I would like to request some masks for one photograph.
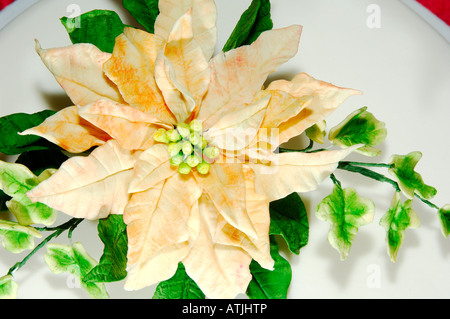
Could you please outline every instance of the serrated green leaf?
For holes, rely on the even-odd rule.
[[[380,225],[385,228],[386,232],[387,252],[392,262],[396,262],[398,252],[403,242],[405,231],[408,228],[417,228],[420,224],[418,216],[412,208],[412,200],[407,200],[402,204],[400,197],[400,193],[396,192],[392,201],[390,209],[383,216],[380,221]]]
[[[438,214],[440,221],[442,234],[446,237],[448,237],[450,230],[450,204],[447,204],[441,208],[438,212]]]
[[[17,298],[18,286],[17,281],[16,283],[14,279],[11,275],[7,275],[0,278],[0,299],[15,299]]]
[[[271,202],[269,206],[271,219],[269,234],[274,235],[281,235],[287,243],[290,251],[296,254],[300,254],[300,249],[308,243],[309,231],[309,223],[306,209],[300,197],[297,193],[293,193],[282,199]]]
[[[9,196],[13,198],[6,203],[7,207],[16,218],[20,224],[24,225],[39,224],[50,225],[55,222],[57,215],[57,211],[39,202],[33,203],[25,194],[44,180],[50,177],[54,170],[47,170],[43,172],[38,176],[34,175],[28,168],[23,165],[15,163],[9,163],[0,161],[0,188]]]
[[[55,111],[47,110],[31,114],[23,113],[16,113],[0,118],[0,152],[1,152],[7,155],[17,155],[27,151],[57,148],[57,146],[38,136],[32,135],[19,135],[19,133],[36,126],[40,124],[48,117],[56,113]]]
[[[415,151],[404,156],[400,155],[392,155],[390,163],[395,166],[387,171],[395,178],[398,183],[400,188],[400,189],[407,198],[412,199],[415,193],[426,199],[431,199],[436,195],[437,191],[434,187],[425,184],[420,174],[414,170],[417,164],[422,157],[422,152]]]
[[[263,268],[255,261],[253,259],[249,267],[253,277],[246,291],[247,296],[251,299],[286,299],[288,290],[292,277],[292,270],[288,261],[279,254],[279,247],[273,234],[270,238],[270,247],[271,255],[275,263],[272,271]]]
[[[153,299],[206,299],[204,294],[193,280],[188,276],[182,263],[179,263],[178,268],[174,276],[167,280],[159,283],[156,289],[154,294]]]
[[[123,0],[123,5],[125,9],[129,11],[132,16],[150,33],[154,33],[154,25],[157,17],[159,13],[159,7],[158,9],[159,0]]]
[[[61,22],[66,29],[73,44],[82,43],[89,43],[95,45],[99,49],[104,52],[112,53],[115,43],[115,38],[122,33],[126,25],[122,23],[121,19],[116,12],[107,10],[92,10],[77,17],[71,18],[65,17],[61,18]]]
[[[336,249],[340,254],[341,260],[345,260],[348,256],[354,238],[358,231],[359,227],[371,223],[374,217],[375,210],[375,206],[372,200],[360,197],[357,193],[355,189],[351,188],[341,189],[343,188],[336,184],[331,194],[323,199],[319,204],[317,208],[316,215],[319,219],[331,224],[330,230],[328,234],[328,240],[332,247]]]
[[[306,129],[305,133],[307,137],[315,142],[322,144],[325,142],[326,130],[325,132],[326,126],[326,122],[327,121],[323,120]]]
[[[93,268],[83,279],[86,282],[112,282],[119,281],[125,278],[127,274],[126,268],[127,264],[127,254],[128,242],[126,230],[126,224],[124,223],[122,215],[111,215],[107,218],[99,220],[98,229],[99,236],[104,244],[104,250],[98,265]]]
[[[0,220],[0,237],[2,240],[2,244],[5,249],[13,253],[20,253],[26,250],[33,249],[35,245],[34,242],[34,238],[41,238],[42,236],[35,228],[21,225],[18,223],[4,220]]]
[[[81,243],[74,243],[72,246],[56,244],[47,244],[47,251],[44,256],[45,261],[51,271],[56,274],[59,274],[67,272],[79,280],[81,285],[90,296],[91,298],[98,299],[103,299],[109,297],[106,291],[104,284],[100,283],[87,283],[83,281],[84,278],[96,264],[95,260],[87,253]]]
[[[385,139],[387,135],[387,131],[385,127],[385,123],[376,119],[373,114],[367,111],[367,107],[362,107],[349,115],[340,123],[329,131],[329,140],[334,144],[344,148],[359,144],[364,144],[364,146],[357,149],[356,151],[367,156],[376,156],[382,152],[373,146],[381,144]]]
[[[248,45],[254,42],[262,32],[273,29],[273,24],[270,13],[271,5],[269,0],[253,0],[248,8],[241,16],[236,26],[222,50],[225,52],[234,49],[243,45]]]

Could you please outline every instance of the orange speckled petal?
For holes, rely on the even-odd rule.
[[[205,128],[209,128],[223,116],[244,104],[248,104],[252,102],[256,93],[260,91],[269,74],[275,71],[284,63],[294,56],[297,52],[302,27],[294,25],[286,28],[267,31],[262,33],[257,40],[248,46],[243,46],[227,52],[218,54],[210,61],[211,75],[211,82],[208,91],[205,96],[199,112],[198,119],[202,120]]]
[[[117,141],[123,148],[131,150],[145,150],[154,144],[153,135],[158,128],[163,127],[169,129],[173,127],[164,123],[154,117],[135,108],[117,103],[110,100],[102,99],[78,109],[79,115],[84,119],[107,133]]]
[[[210,80],[210,71],[208,61],[204,56],[200,47],[194,37],[193,30],[193,24],[191,10],[180,17],[175,24],[173,29],[170,34],[164,50],[164,54],[170,61],[173,66],[176,81],[181,87],[186,89],[193,97],[196,104],[199,104],[207,90]],[[192,113],[193,106],[187,110]]]
[[[127,285],[128,289],[138,289],[144,285],[152,284],[154,275],[150,272],[151,268],[147,267],[147,263],[152,263],[152,258],[161,254],[163,250],[174,246],[182,247],[192,237],[190,219],[191,211],[201,194],[201,190],[192,176],[184,176],[176,174],[166,180],[159,183],[146,191],[132,194],[130,201],[124,212],[124,220],[127,225],[128,241],[128,274]]]
[[[156,84],[154,76],[154,64],[157,57],[158,53],[164,46],[164,41],[159,37],[141,30],[126,27],[123,34],[117,37],[112,56],[103,66],[104,72],[118,87],[125,101],[130,105],[157,118],[166,123],[175,124],[175,119],[165,104],[163,97]]]
[[[176,0],[159,0],[159,7],[160,13],[158,16],[155,23],[155,34],[161,37],[167,41],[172,31],[177,20],[189,10],[192,9],[192,28],[195,41],[199,44],[202,49],[204,56],[207,61],[211,58],[214,53],[217,36],[217,30],[216,23],[217,13],[216,6],[213,0],[186,0],[182,1]]]
[[[78,109],[76,106],[71,106],[60,111],[48,118],[42,123],[21,133],[23,135],[37,135],[42,137],[70,152],[75,153],[79,153],[87,150],[94,146],[102,145],[111,138],[109,135],[90,123],[79,116]]]
[[[155,80],[164,97],[166,104],[176,119],[178,123],[183,122],[188,118],[190,112],[195,106],[195,101],[191,94],[176,80],[174,68],[170,61],[164,55],[161,50],[155,63]]]
[[[46,49],[42,49],[39,43],[36,40],[36,50],[47,67],[53,74],[58,82],[68,95],[74,104],[81,106],[91,103],[100,98],[108,98],[115,101],[122,102],[123,100],[116,85],[109,80],[104,74],[102,68],[104,63],[110,58],[111,54],[103,52],[93,45],[89,44],[78,44],[62,48]]]
[[[282,123],[279,127],[279,144],[286,142],[293,137],[298,136],[311,126],[323,120],[328,116],[341,104],[350,96],[361,94],[361,92],[353,89],[343,88],[335,86],[329,83],[317,80],[304,73],[300,73],[290,81],[281,80],[272,82],[269,86],[267,90],[277,90],[284,91],[296,97],[310,96],[312,99],[308,105],[301,110],[297,115]]]
[[[249,268],[252,257],[240,247],[215,243],[212,239],[215,232],[216,226],[208,215],[214,212],[200,208],[200,231],[198,236],[188,254],[182,261],[185,267],[187,273],[197,284],[207,298],[219,298],[221,299],[234,298],[241,293],[245,293],[247,287],[252,277]]]
[[[218,212],[211,200],[206,196],[202,196],[199,202],[201,209],[210,211],[207,216],[211,216],[218,215],[213,222],[217,223],[215,234],[213,234],[213,241],[219,244],[231,245],[243,248],[248,253],[264,268],[269,269],[273,268],[274,262],[270,254],[269,231],[270,224],[269,203],[267,199],[262,195],[255,192],[255,178],[254,173],[249,167],[244,167],[244,174],[246,186],[246,206],[248,214],[254,226],[258,236],[254,239],[249,238],[246,234],[237,229],[224,220],[224,219]]]
[[[313,153],[302,153],[298,152],[292,153],[272,154],[272,164],[268,165],[249,163],[245,164],[252,168],[255,173],[255,188],[257,193],[262,194],[270,201],[281,199],[294,192],[308,192],[316,189],[324,179],[328,177],[337,167],[339,161],[340,161],[361,145],[357,145],[344,150],[330,151],[324,151]]]
[[[132,176],[132,168],[136,160],[136,154],[121,148],[115,141],[111,140],[96,149],[88,157],[77,156],[69,159],[61,165],[60,170],[26,194],[34,202],[39,202],[77,218],[96,219],[107,217],[110,213],[115,214],[122,214],[129,199],[128,186]]]
[[[217,163],[212,164],[209,172],[206,176],[194,172],[195,178],[214,204],[219,212],[225,219],[229,223],[252,238],[257,238],[257,233],[246,209],[246,187],[242,164],[236,163]]]

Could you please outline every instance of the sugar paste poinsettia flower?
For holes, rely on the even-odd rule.
[[[187,273],[209,298],[232,298],[245,291],[251,279],[249,264],[253,258],[264,268],[272,270],[274,263],[270,255],[269,230],[269,202],[282,198],[294,192],[305,192],[313,190],[336,169],[338,162],[355,149],[306,153],[275,153],[277,147],[323,119],[348,97],[360,92],[319,81],[303,73],[296,76],[290,81],[278,80],[263,88],[267,76],[297,53],[301,30],[297,25],[265,32],[252,44],[213,56],[216,40],[216,8],[213,0],[174,1],[160,0],[160,13],[156,21],[154,34],[128,27],[117,38],[112,54],[102,52],[91,44],[78,44],[62,48],[43,50],[37,42],[37,52],[74,103],[23,134],[39,135],[75,154],[95,148],[88,156],[74,156],[67,160],[54,175],[29,192],[28,197],[77,218],[96,219],[104,218],[111,214],[123,214],[129,240],[126,290],[140,289],[173,276],[180,261],[184,264]]]

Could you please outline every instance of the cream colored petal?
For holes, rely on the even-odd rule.
[[[268,90],[277,90],[284,91],[296,97],[312,96],[311,102],[297,115],[282,123],[279,127],[279,144],[286,142],[293,137],[298,136],[311,126],[323,120],[328,116],[342,103],[349,97],[353,95],[361,94],[361,92],[356,90],[338,87],[326,82],[317,80],[304,73],[300,73],[290,81],[281,80],[272,82],[268,87]]]
[[[104,74],[102,68],[104,63],[110,58],[111,54],[100,51],[96,46],[89,44],[78,44],[62,48],[46,49],[42,49],[38,41],[36,41],[36,50],[47,67],[53,74],[58,82],[66,92],[74,104],[81,106],[91,103],[100,98],[107,98],[119,102],[123,101],[118,89]]]
[[[175,117],[178,123],[183,122],[187,119],[190,113],[195,107],[195,101],[191,94],[176,80],[174,67],[161,50],[155,63],[155,80],[164,97],[167,106]]]
[[[64,109],[49,117],[44,122],[37,126],[24,131],[20,135],[36,135],[44,138],[66,150],[73,153],[79,153],[87,150],[95,146],[101,145],[111,138],[108,134],[103,131],[82,118],[79,115],[77,106],[71,106]]]
[[[171,278],[176,272],[178,267],[178,263],[186,256],[189,251],[189,246],[188,242],[184,242],[165,247],[161,249],[141,264],[129,266],[127,269],[127,277],[124,285],[124,289],[130,291],[142,289],[146,287]]]
[[[242,249],[236,246],[224,245],[213,242],[212,237],[215,231],[215,225],[211,221],[208,215],[210,211],[200,209],[200,231],[198,236],[188,254],[182,261],[185,267],[187,273],[197,284],[207,298],[219,298],[224,299],[236,297],[239,293],[245,293],[247,287],[252,277],[249,268],[252,257]]]
[[[79,109],[79,115],[84,119],[107,133],[117,141],[123,148],[131,150],[145,150],[154,144],[153,135],[158,128],[163,127],[169,129],[173,127],[164,123],[154,117],[135,108],[117,103],[110,100],[101,99],[91,104],[85,106]]]
[[[262,33],[257,40],[250,45],[241,47],[227,52],[218,54],[210,61],[211,77],[211,82],[207,93],[205,96],[199,112],[198,119],[204,121],[204,128],[210,128],[224,115],[235,110],[244,104],[252,102],[256,93],[260,91],[268,75],[276,70],[284,63],[294,56],[297,52],[301,30],[301,26],[291,26],[286,28],[267,31]]]
[[[62,164],[59,170],[49,178],[26,194],[34,202],[39,202],[77,218],[96,219],[103,218],[111,214],[122,214],[129,199],[128,186],[133,174],[131,169],[136,161],[136,154],[121,148],[116,141],[112,140],[96,149],[87,157],[72,157]]]
[[[152,274],[147,272],[156,267],[153,258],[162,258],[168,260],[162,254],[163,248],[172,251],[171,247],[176,246],[173,252],[178,259],[182,253],[177,249],[182,249],[191,238],[195,232],[190,215],[195,214],[192,210],[201,194],[201,190],[193,178],[176,174],[166,180],[159,183],[146,191],[132,194],[130,201],[124,212],[124,220],[127,225],[128,241],[128,271],[133,275],[127,284],[130,288],[140,286],[139,280],[143,280],[146,285],[153,281]],[[170,259],[172,263],[175,259]],[[193,219],[198,220],[198,217]]]
[[[165,144],[156,144],[141,154],[135,165],[133,179],[130,185],[129,192],[134,193],[141,192],[146,190],[177,173],[177,167],[170,165],[170,155]]]
[[[192,27],[192,20],[191,9],[177,20],[168,38],[168,41],[164,49],[164,56],[169,60],[164,62],[166,69],[165,74],[174,88],[178,89],[179,92],[175,92],[169,87],[168,93],[171,93],[176,98],[181,100],[185,105],[189,115],[194,109],[194,107],[200,103],[208,87],[210,79],[210,72],[208,62],[205,58],[201,49],[194,38]],[[163,93],[167,103],[168,97],[163,88],[168,85],[161,86],[157,77],[157,82]],[[179,123],[186,119],[179,119]],[[174,112],[175,116],[178,113]]]
[[[242,164],[236,163],[216,163],[212,164],[208,175],[202,175],[194,172],[195,179],[212,201],[221,215],[225,218],[226,221],[252,238],[256,238],[257,234],[246,209],[246,192],[245,181]]]
[[[249,216],[253,224],[258,237],[254,239],[249,238],[246,234],[232,226],[221,216],[208,196],[204,195],[200,198],[199,203],[200,210],[205,211],[206,221],[210,228],[213,241],[218,244],[229,245],[239,247],[243,249],[264,268],[269,269],[273,268],[274,262],[270,254],[269,231],[270,224],[269,203],[265,196],[255,193],[254,172],[249,168],[245,168],[244,173],[246,188],[246,208]]]
[[[357,148],[354,146],[345,150],[331,151],[325,151],[313,153],[299,153],[301,152],[290,153],[274,154],[270,165],[257,164],[251,163],[246,164],[255,171],[255,182],[256,192],[265,195],[269,201],[272,201],[283,198],[294,192],[308,192],[316,189],[324,179],[328,177],[337,167],[339,162]]]
[[[156,84],[154,76],[154,64],[159,51],[164,47],[164,40],[159,37],[141,30],[126,27],[123,34],[117,37],[113,53],[110,59],[104,64],[103,68],[105,73],[118,87],[125,101],[130,105],[157,118],[166,123],[175,124],[175,119],[165,104],[163,97]]]
[[[212,144],[222,149],[234,151],[244,149],[256,136],[266,113],[266,108],[270,99],[270,95],[267,95],[249,106],[243,106],[239,109],[227,114],[214,124],[214,126],[204,133],[204,137]]]
[[[270,103],[269,101],[263,123],[261,125],[262,128],[278,128],[280,124],[287,121],[291,118],[299,114],[303,108],[309,105],[313,98],[312,96],[308,95],[303,95],[299,97],[296,97],[286,92],[277,90],[265,90],[258,93],[257,98],[271,94]]]
[[[217,36],[216,20],[217,16],[216,6],[213,0],[186,0],[182,1],[176,0],[159,0],[159,7],[160,13],[158,16],[155,23],[155,34],[161,37],[167,41],[171,32],[172,31],[177,20],[189,10],[192,9],[192,28],[195,40],[200,46],[207,61],[211,58],[214,53]]]

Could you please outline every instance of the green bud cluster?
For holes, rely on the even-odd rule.
[[[153,139],[158,142],[167,144],[168,150],[171,158],[170,161],[171,165],[178,167],[178,172],[181,174],[189,174],[194,168],[201,174],[206,174],[209,172],[210,166],[220,155],[219,149],[213,146],[208,145],[208,142],[202,137],[202,122],[195,119],[188,124],[184,123],[177,124],[175,128],[167,130],[163,128],[158,129],[154,134]]]

